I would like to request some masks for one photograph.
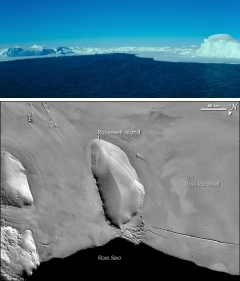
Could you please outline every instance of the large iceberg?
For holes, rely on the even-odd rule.
[[[232,58],[236,59],[240,58],[240,42],[236,40],[231,36],[227,34],[218,34],[209,37],[203,41],[205,42],[203,42],[198,50],[196,50],[196,55],[201,57],[222,58],[228,58],[228,59]]]

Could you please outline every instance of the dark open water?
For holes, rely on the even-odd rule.
[[[233,276],[228,274],[207,269],[196,265],[192,262],[173,257],[156,250],[144,244],[135,245],[127,241],[120,238],[116,238],[105,245],[101,247],[82,250],[71,256],[64,259],[53,259],[47,262],[41,263],[38,268],[31,277],[27,277],[25,281],[70,281],[93,280],[145,280],[176,280],[193,281],[196,276],[200,280],[237,280],[237,275]],[[98,255],[109,256],[109,261],[102,261],[98,260]],[[112,255],[121,257],[121,260],[111,260]]]
[[[232,98],[240,97],[240,65],[226,64],[179,63],[154,61],[153,59],[141,58],[128,54],[109,54],[105,55],[100,55],[80,56],[51,58],[29,59],[4,62],[0,62],[0,97],[29,98],[89,98],[93,97],[98,98],[106,97],[110,98],[114,97],[125,98],[142,98],[146,97],[153,98],[209,98],[207,97],[215,98],[219,97]]]

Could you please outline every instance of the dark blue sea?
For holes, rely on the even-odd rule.
[[[97,55],[62,57],[42,58],[7,61],[0,63],[0,97],[5,98],[115,98],[210,98],[236,98],[240,97],[240,65],[236,64],[166,62],[158,61],[148,58],[141,58],[128,54],[108,54],[106,55]]]

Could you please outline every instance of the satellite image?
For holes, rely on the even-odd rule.
[[[1,101],[1,278],[6,281],[15,280],[76,280],[90,270],[103,274],[105,269],[117,268],[115,274],[124,275],[130,267],[135,275],[144,271],[182,278],[193,272],[214,277],[232,278],[239,274],[239,103],[235,101],[100,101],[14,101]]]

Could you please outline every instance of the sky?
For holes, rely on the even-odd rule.
[[[120,0],[58,0],[12,0],[10,1],[2,1],[0,11],[0,46],[21,46],[37,44],[45,44],[49,46],[73,46],[77,45],[86,47],[145,46],[175,46],[195,44],[200,45],[204,39],[211,35],[223,33],[229,34],[240,41],[240,0],[164,0]]]

